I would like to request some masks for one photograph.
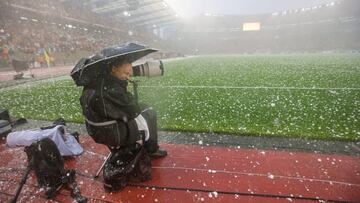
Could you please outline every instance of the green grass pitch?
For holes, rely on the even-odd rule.
[[[139,91],[140,101],[150,104],[157,110],[160,128],[166,130],[225,133],[243,135],[297,137],[314,139],[360,141],[360,54],[307,54],[305,55],[260,55],[238,56],[203,56],[165,62],[165,76],[152,78],[135,78],[139,81]],[[13,117],[24,117],[29,119],[52,120],[61,117],[68,121],[75,122],[83,122],[79,102],[81,88],[75,86],[70,78],[52,81],[40,82],[29,85],[0,89],[0,103],[2,108],[8,108]]]

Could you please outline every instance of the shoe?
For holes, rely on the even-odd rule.
[[[149,154],[150,158],[153,159],[163,158],[163,157],[167,156],[167,151],[158,149],[157,151]]]

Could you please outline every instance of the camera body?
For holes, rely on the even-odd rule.
[[[164,66],[161,60],[157,60],[155,61],[151,61],[135,63],[133,65],[133,76],[148,77],[163,76],[164,74]]]

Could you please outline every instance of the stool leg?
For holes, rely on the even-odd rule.
[[[106,163],[109,159],[111,157],[112,153],[110,152],[107,157],[106,159],[100,167],[97,172],[95,176],[94,177],[95,179],[99,177],[99,175],[101,172]]]

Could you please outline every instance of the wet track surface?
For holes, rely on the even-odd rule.
[[[161,147],[167,150],[170,154],[165,158],[153,161],[152,180],[144,183],[134,183],[120,192],[109,193],[104,190],[102,184],[102,178],[94,179],[93,177],[108,153],[106,147],[96,144],[87,136],[81,136],[81,143],[85,150],[81,156],[66,159],[66,168],[77,170],[77,181],[83,194],[93,202],[179,202],[240,202],[247,201],[286,202],[290,201],[299,202],[325,201],[344,202],[358,202],[360,198],[360,157],[330,154],[323,154],[269,150],[241,149],[222,147],[175,144],[161,144]],[[22,148],[8,148],[2,140],[0,148],[1,159],[0,164],[1,175],[0,194],[2,202],[10,200],[14,194],[22,174],[26,166],[26,156]],[[43,192],[36,187],[37,183],[34,174],[31,174],[19,198],[20,202],[32,202],[45,200]],[[62,202],[73,202],[67,190],[62,189],[55,200]]]

